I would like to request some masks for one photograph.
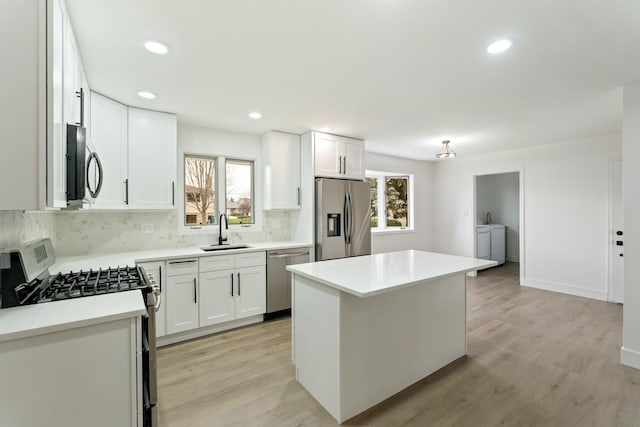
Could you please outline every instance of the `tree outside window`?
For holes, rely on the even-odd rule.
[[[210,223],[210,219],[215,216],[215,159],[211,158],[195,156],[185,156],[184,170],[185,180],[185,225],[200,225]]]
[[[378,224],[378,199],[377,201],[378,195],[378,182],[376,178],[366,177],[365,180],[371,187],[370,195],[371,203],[370,211],[371,211],[370,219],[371,227],[376,228]]]
[[[230,224],[253,224],[255,221],[253,213],[254,212],[253,201],[253,173],[254,163],[250,161],[236,160],[226,159],[226,213]]]
[[[366,181],[371,185],[371,228],[375,230],[401,229],[412,228],[410,215],[411,211],[412,195],[410,186],[412,182],[412,175],[406,175],[367,171]],[[386,218],[381,224],[379,218]]]

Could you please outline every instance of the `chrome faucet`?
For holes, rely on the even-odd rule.
[[[223,214],[220,214],[219,223],[219,229],[218,244],[221,245],[226,241],[229,239],[226,237],[223,238],[222,233],[222,220],[224,216],[225,227],[228,231],[228,222],[227,217],[225,213],[221,213]]]
[[[492,213],[488,212],[486,214],[486,224],[491,224],[491,214]]]

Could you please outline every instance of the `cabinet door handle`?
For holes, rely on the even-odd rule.
[[[235,274],[231,273],[231,295],[233,298],[234,294],[234,275]]]
[[[127,206],[129,203],[129,180],[127,179],[126,178],[124,182],[125,184],[125,200],[124,202]]]
[[[80,88],[80,90],[75,92],[77,97],[80,101],[80,118],[79,122],[76,122],[76,124],[82,127],[84,127],[84,92],[83,88]]]
[[[297,205],[300,206],[300,198],[301,194],[300,191],[301,191],[300,187],[297,187]]]
[[[159,285],[160,293],[162,293],[162,266],[159,266]]]
[[[237,275],[238,283],[238,296],[242,295],[241,294],[240,281],[240,274],[238,271]]]
[[[344,163],[343,169],[343,173],[345,174],[347,173],[346,166],[346,156],[344,156],[343,159],[343,165]]]
[[[342,174],[342,156],[339,156],[339,174]]]
[[[175,181],[172,181],[172,205],[175,206]]]
[[[194,293],[194,303],[197,304],[197,279],[195,278],[193,279]]]

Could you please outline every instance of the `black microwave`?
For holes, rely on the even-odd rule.
[[[67,124],[66,147],[66,161],[67,165],[66,176],[66,184],[67,206],[71,208],[80,208],[85,203],[90,203],[97,198],[102,187],[103,177],[103,169],[98,154],[90,149],[87,140],[85,127],[72,124]]]

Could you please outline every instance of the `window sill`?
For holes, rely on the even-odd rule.
[[[415,229],[413,228],[402,228],[404,229],[399,228],[399,229],[388,228],[386,229],[372,229],[371,231],[372,235],[385,235],[402,234],[406,234],[415,233]]]
[[[205,235],[209,234],[218,236],[219,224],[210,224],[212,225],[192,226],[180,226],[178,232],[179,235]],[[263,231],[260,224],[251,224],[247,226],[243,226],[239,224],[229,225],[228,230],[223,227],[223,233],[234,233],[257,232]]]

